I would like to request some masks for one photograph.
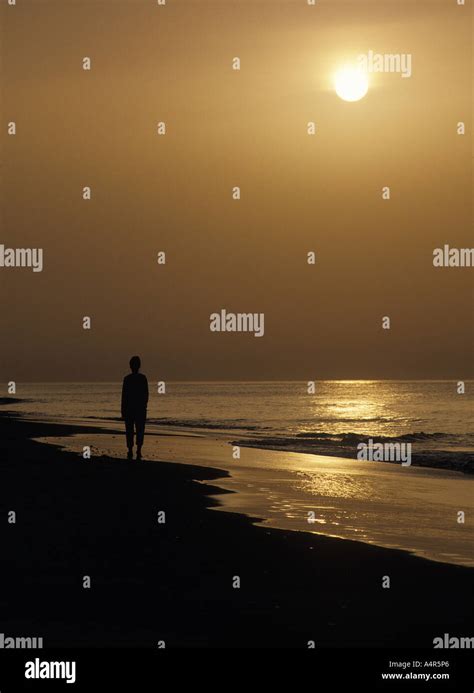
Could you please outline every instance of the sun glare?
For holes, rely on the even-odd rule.
[[[335,76],[334,84],[337,95],[343,100],[351,102],[357,101],[363,98],[367,93],[369,84],[367,74],[363,71],[357,68],[345,66],[338,71]]]

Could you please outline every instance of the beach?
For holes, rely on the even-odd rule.
[[[432,560],[474,567],[474,531],[469,521],[458,522],[459,510],[469,516],[474,507],[474,477],[457,471],[426,467],[406,466],[392,463],[362,461],[339,457],[245,446],[234,445],[227,431],[194,431],[149,424],[145,445],[145,460],[187,464],[225,471],[216,483],[219,489],[215,510],[239,512],[251,517],[258,517],[265,526],[295,531],[308,531],[326,536],[355,540],[384,547],[401,549]],[[77,427],[74,435],[41,437],[36,440],[61,447],[82,456],[84,448],[89,448],[93,457],[107,457],[122,460],[124,456],[124,437],[121,424],[113,421],[108,422],[106,431],[95,421],[95,429]]]
[[[470,636],[473,569],[422,558],[403,551],[314,533],[277,528],[241,513],[225,511],[219,500],[232,493],[232,473],[216,467],[153,459],[138,463],[103,454],[84,460],[81,454],[51,444],[51,440],[98,435],[98,427],[35,421],[4,412],[1,416],[1,503],[3,516],[14,510],[17,522],[3,524],[4,588],[0,596],[3,633],[7,636],[43,637],[45,647],[157,647],[159,641],[169,647],[308,647],[309,642],[318,647],[433,647],[433,639],[445,634]],[[100,435],[116,436],[116,427],[101,426]],[[84,576],[90,577],[90,587],[84,588]]]

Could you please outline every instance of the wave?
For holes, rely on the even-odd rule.
[[[388,417],[384,416],[376,417],[346,417],[342,416],[330,417],[325,417],[320,415],[316,415],[309,419],[294,419],[299,423],[313,423],[316,418],[321,423],[387,423],[401,422],[399,417]],[[420,421],[419,419],[414,421]]]
[[[34,400],[22,398],[12,397],[1,397],[0,400],[0,406],[8,405],[13,404],[26,403],[34,401]]]
[[[370,439],[375,443],[412,443],[412,464],[416,466],[425,466],[460,471],[470,474],[474,473],[474,434],[456,435],[438,432],[430,433],[421,432],[411,433],[399,436],[370,436],[349,432],[340,434],[320,433],[307,433],[303,432],[292,436],[259,437],[258,439],[238,440],[233,440],[231,444],[240,446],[290,452],[357,459],[357,445]]]
[[[424,441],[445,439],[454,440],[458,440],[461,438],[468,437],[474,445],[474,434],[469,434],[461,435],[439,432],[428,433],[422,432],[417,432],[405,434],[398,436],[383,436],[379,435],[375,436],[352,432],[344,432],[335,434],[322,432],[301,432],[294,435],[297,439],[316,440],[325,440],[327,439],[351,442],[355,440],[361,441],[367,441],[368,438],[377,438],[378,442],[392,441],[407,442],[418,440],[426,440]]]
[[[224,420],[220,421],[210,420],[205,420],[164,418],[153,418],[147,417],[147,423],[151,425],[184,428],[194,428],[198,429],[239,431],[238,430],[253,432],[254,431],[267,431],[272,430],[271,427],[254,424],[245,423],[247,419],[235,419],[231,421]],[[121,417],[117,416],[95,416],[91,415],[86,419],[104,421],[122,421]]]
[[[193,428],[215,430],[234,430],[257,431],[266,431],[273,430],[268,426],[264,426],[257,424],[250,424],[244,419],[235,419],[231,421],[221,420],[223,421],[207,420],[194,420],[162,418],[148,419],[150,424],[187,428]]]

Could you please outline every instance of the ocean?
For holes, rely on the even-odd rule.
[[[171,382],[166,384],[166,394],[157,394],[157,384],[150,381],[150,398],[148,410],[148,425],[174,429],[226,434],[236,442],[263,448],[356,458],[358,442],[371,438],[380,441],[403,441],[412,443],[414,463],[450,468],[469,470],[474,458],[474,383],[467,381],[465,394],[457,394],[457,383],[452,381],[316,381],[314,394],[307,394],[307,384],[303,382]],[[119,419],[121,382],[113,383],[49,383],[19,384],[16,395],[21,401],[8,407],[29,416],[83,422],[115,422]]]

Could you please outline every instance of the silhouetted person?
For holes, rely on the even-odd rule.
[[[140,460],[144,436],[148,398],[148,381],[144,374],[139,373],[141,362],[139,356],[133,356],[130,360],[130,368],[132,373],[124,377],[122,390],[121,409],[122,417],[125,421],[127,446],[128,450],[128,459],[133,459],[134,431],[136,434],[137,454],[136,459]]]

